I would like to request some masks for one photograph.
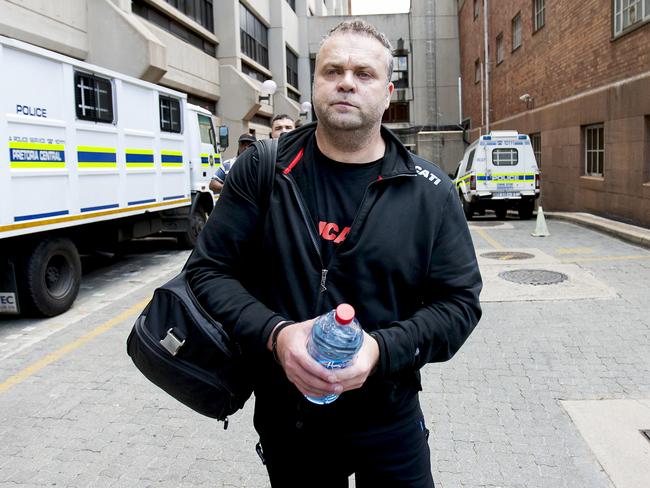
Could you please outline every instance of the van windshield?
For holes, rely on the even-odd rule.
[[[501,148],[492,150],[492,164],[495,166],[516,166],[518,163],[518,153],[517,149],[511,148]]]

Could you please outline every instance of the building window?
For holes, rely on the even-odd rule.
[[[249,65],[242,61],[242,72],[248,76],[262,83],[268,79],[269,79],[269,75],[259,70],[254,67]]]
[[[295,13],[296,10],[296,7],[295,0],[287,0],[287,2]]]
[[[210,55],[216,58],[216,44],[202,37],[192,30],[170,17],[166,14],[156,9],[151,5],[142,0],[132,0],[132,11],[137,15],[146,19],[157,26]]]
[[[634,25],[645,20],[650,20],[650,0],[614,0],[614,32],[616,36],[624,32],[625,30]]]
[[[213,12],[213,0],[165,0],[166,2],[174,7],[184,14],[197,22],[211,32],[214,32],[214,28],[213,23],[214,19]]]
[[[287,97],[299,103],[300,103],[300,95],[294,91],[290,89],[287,89]]]
[[[534,133],[529,135],[532,147],[538,166],[541,167],[542,160],[541,149],[541,133]]]
[[[289,48],[286,48],[286,70],[287,82],[292,86],[297,89],[299,89],[298,80],[298,59],[297,55],[292,52]]]
[[[475,60],[475,83],[479,83],[481,79],[481,65],[480,58]]]
[[[384,112],[382,120],[383,123],[391,123],[408,122],[410,121],[409,104],[408,102],[396,102],[390,104],[389,108]]]
[[[112,85],[111,80],[80,72],[74,72],[76,114],[78,119],[109,123],[113,123],[113,108]]]
[[[480,14],[480,5],[479,0],[474,0],[473,3],[473,8],[474,20],[478,19],[478,18]]]
[[[496,41],[496,46],[497,64],[503,62],[504,58],[504,50],[503,33],[501,33],[497,36]]]
[[[604,124],[597,124],[584,127],[585,171],[585,176],[597,176],[602,177],[604,173]]]
[[[240,4],[240,23],[241,49],[243,53],[261,65],[267,68],[269,67],[268,54],[268,28],[250,11],[244,5]]]
[[[522,28],[521,17],[521,13],[518,13],[512,20],[512,50],[515,50],[521,46],[521,38]]]
[[[181,122],[180,101],[175,98],[159,95],[160,131],[177,133],[181,133]]]
[[[391,78],[395,88],[408,88],[409,84],[408,75],[408,55],[400,55],[398,56],[394,56],[393,61],[393,72]]]
[[[492,150],[492,164],[495,166],[516,166],[518,163],[518,153],[517,149],[511,148],[498,148]]]
[[[535,32],[542,28],[545,24],[545,0],[533,0],[533,32]]]
[[[199,106],[209,111],[213,114],[217,114],[217,104],[215,101],[194,95],[188,93],[187,98],[187,103]]]

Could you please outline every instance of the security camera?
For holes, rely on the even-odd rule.
[[[521,101],[526,102],[530,100],[531,98],[531,96],[527,93],[522,95],[519,98]]]

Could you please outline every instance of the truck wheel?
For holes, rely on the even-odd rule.
[[[201,206],[197,206],[196,208],[188,218],[189,220],[189,230],[179,235],[178,241],[181,247],[188,249],[194,248],[198,239],[200,233],[204,227],[207,221],[207,214]]]
[[[81,278],[81,261],[76,247],[72,241],[66,238],[49,238],[39,243],[28,257],[25,263],[25,297],[31,310],[41,316],[55,316],[68,310],[76,298],[79,290]]]
[[[463,196],[460,192],[459,195],[461,201],[464,214],[467,220],[472,220],[473,216],[473,210],[471,204],[472,203],[467,202]]]
[[[507,215],[507,210],[508,210],[506,206],[498,206],[495,210],[496,218],[499,220],[505,220]]]
[[[522,220],[527,220],[531,219],[534,209],[534,200],[526,201],[521,202],[518,211],[519,218]]]

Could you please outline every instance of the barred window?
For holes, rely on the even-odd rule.
[[[604,174],[604,124],[596,124],[584,127],[584,142],[585,176],[598,176],[602,177]]]
[[[650,0],[614,0],[614,34],[618,35],[624,32],[625,30],[634,25],[645,20],[650,20]]]
[[[298,79],[298,57],[288,48],[286,48],[286,70],[287,82],[295,88],[299,90]]]
[[[501,33],[497,36],[496,41],[496,46],[497,64],[503,62],[504,58],[504,52],[503,33]]]
[[[268,28],[250,11],[244,5],[240,4],[240,26],[241,48],[243,53],[261,65],[267,68],[269,67],[268,52]]]
[[[162,95],[159,95],[160,131],[177,133],[181,133],[181,121],[180,102],[178,99]]]
[[[389,108],[384,112],[382,120],[383,123],[389,123],[410,122],[409,102],[394,102],[389,104]]]
[[[514,50],[521,46],[522,25],[521,18],[521,13],[518,13],[512,20],[512,50]]]
[[[533,0],[533,31],[535,32],[540,29],[545,25],[545,0]]]
[[[75,72],[74,78],[75,88],[75,101],[77,118],[84,120],[88,120],[108,123],[112,123],[114,119],[112,89],[112,83],[110,79],[103,78],[93,75],[79,72]]]
[[[517,149],[511,148],[500,148],[492,150],[492,164],[495,166],[516,166],[518,163],[518,153]]]

